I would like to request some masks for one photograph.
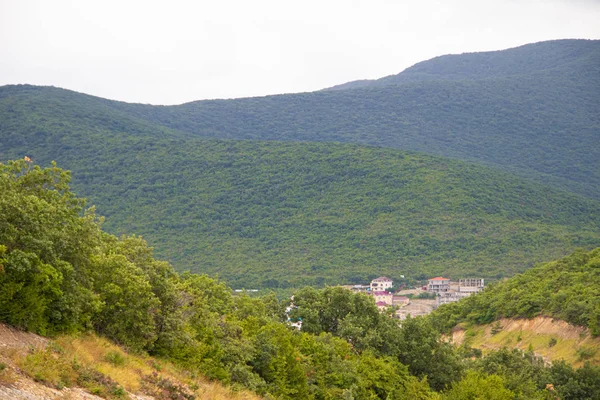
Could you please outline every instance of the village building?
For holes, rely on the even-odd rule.
[[[450,279],[441,277],[436,277],[428,280],[427,291],[431,293],[435,293],[437,294],[441,293],[448,292],[450,288]]]
[[[356,284],[358,285],[349,285],[343,286],[346,288],[356,293],[366,292],[370,290],[370,286],[368,285],[362,285]]]
[[[480,278],[471,278],[461,279],[457,282],[450,282],[449,279],[438,277],[429,280],[428,289],[429,292],[437,294],[437,303],[438,305],[456,302],[475,293],[482,291],[484,288],[484,279]]]
[[[377,292],[372,292],[372,296],[373,296],[376,303],[382,302],[389,306],[393,305],[393,294],[385,291],[375,291]]]
[[[370,288],[371,292],[380,291],[384,291],[384,290],[392,288],[393,284],[393,280],[387,277],[380,277],[371,281]]]
[[[458,291],[463,293],[472,292],[478,292],[483,290],[484,286],[484,278],[468,278],[464,279],[459,279],[459,286]]]

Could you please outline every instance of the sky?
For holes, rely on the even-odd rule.
[[[373,79],[397,73],[416,63],[439,55],[503,49],[540,41],[567,38],[600,39],[600,0],[373,0],[363,1],[341,0],[222,0],[170,1],[140,0],[0,0],[0,85],[24,83],[56,86],[115,100],[154,104],[178,104],[201,99],[232,98],[312,91],[359,79]]]

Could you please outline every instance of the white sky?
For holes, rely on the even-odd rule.
[[[373,0],[363,1],[341,0],[219,0],[205,1],[163,0],[0,0],[0,85],[22,83],[57,86],[102,97],[132,102],[159,104],[177,104],[198,99],[242,97],[316,90],[353,80],[377,78],[396,73],[420,61],[444,54],[503,49],[537,41],[566,38],[600,39],[600,0]]]

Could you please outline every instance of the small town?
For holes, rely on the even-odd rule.
[[[393,292],[393,279],[383,276],[371,281],[369,285],[344,285],[344,287],[354,292],[364,293],[373,297],[378,308],[383,311],[393,307],[395,317],[403,321],[409,314],[413,317],[428,314],[442,304],[456,302],[475,293],[482,291],[484,287],[484,278],[467,278],[454,281],[440,276],[428,279],[428,285],[412,289],[401,289]]]

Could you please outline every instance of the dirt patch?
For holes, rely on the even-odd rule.
[[[459,346],[464,342],[465,336],[465,330],[461,327],[456,327],[452,329],[451,334],[451,342]]]
[[[18,349],[41,348],[45,347],[48,344],[49,340],[33,333],[24,332],[4,324],[0,323],[0,351],[3,349]]]
[[[523,351],[530,351],[548,361],[563,359],[575,367],[581,367],[584,362],[588,361],[595,365],[600,365],[600,337],[595,338],[591,336],[588,329],[548,317],[537,317],[532,319],[502,319],[491,324],[476,326],[465,326],[459,325],[452,330],[450,337],[453,344],[460,345],[466,343],[470,346],[486,351],[499,349],[504,347],[519,349]]]
[[[501,319],[500,324],[505,331],[522,331],[526,330],[533,331],[539,334],[553,335],[565,339],[577,340],[588,333],[586,328],[572,325],[564,321],[540,316],[529,320],[527,319]],[[491,327],[486,328],[486,332],[492,328]]]
[[[42,349],[46,347],[50,340],[35,334],[22,331],[4,324],[0,323],[0,360],[5,366],[4,370],[0,373],[0,400],[52,400],[59,399],[82,400],[101,400],[100,397],[87,393],[80,388],[66,388],[59,390],[51,388],[39,383],[24,375],[16,365],[14,359],[17,354],[22,354],[27,352],[31,349]]]

